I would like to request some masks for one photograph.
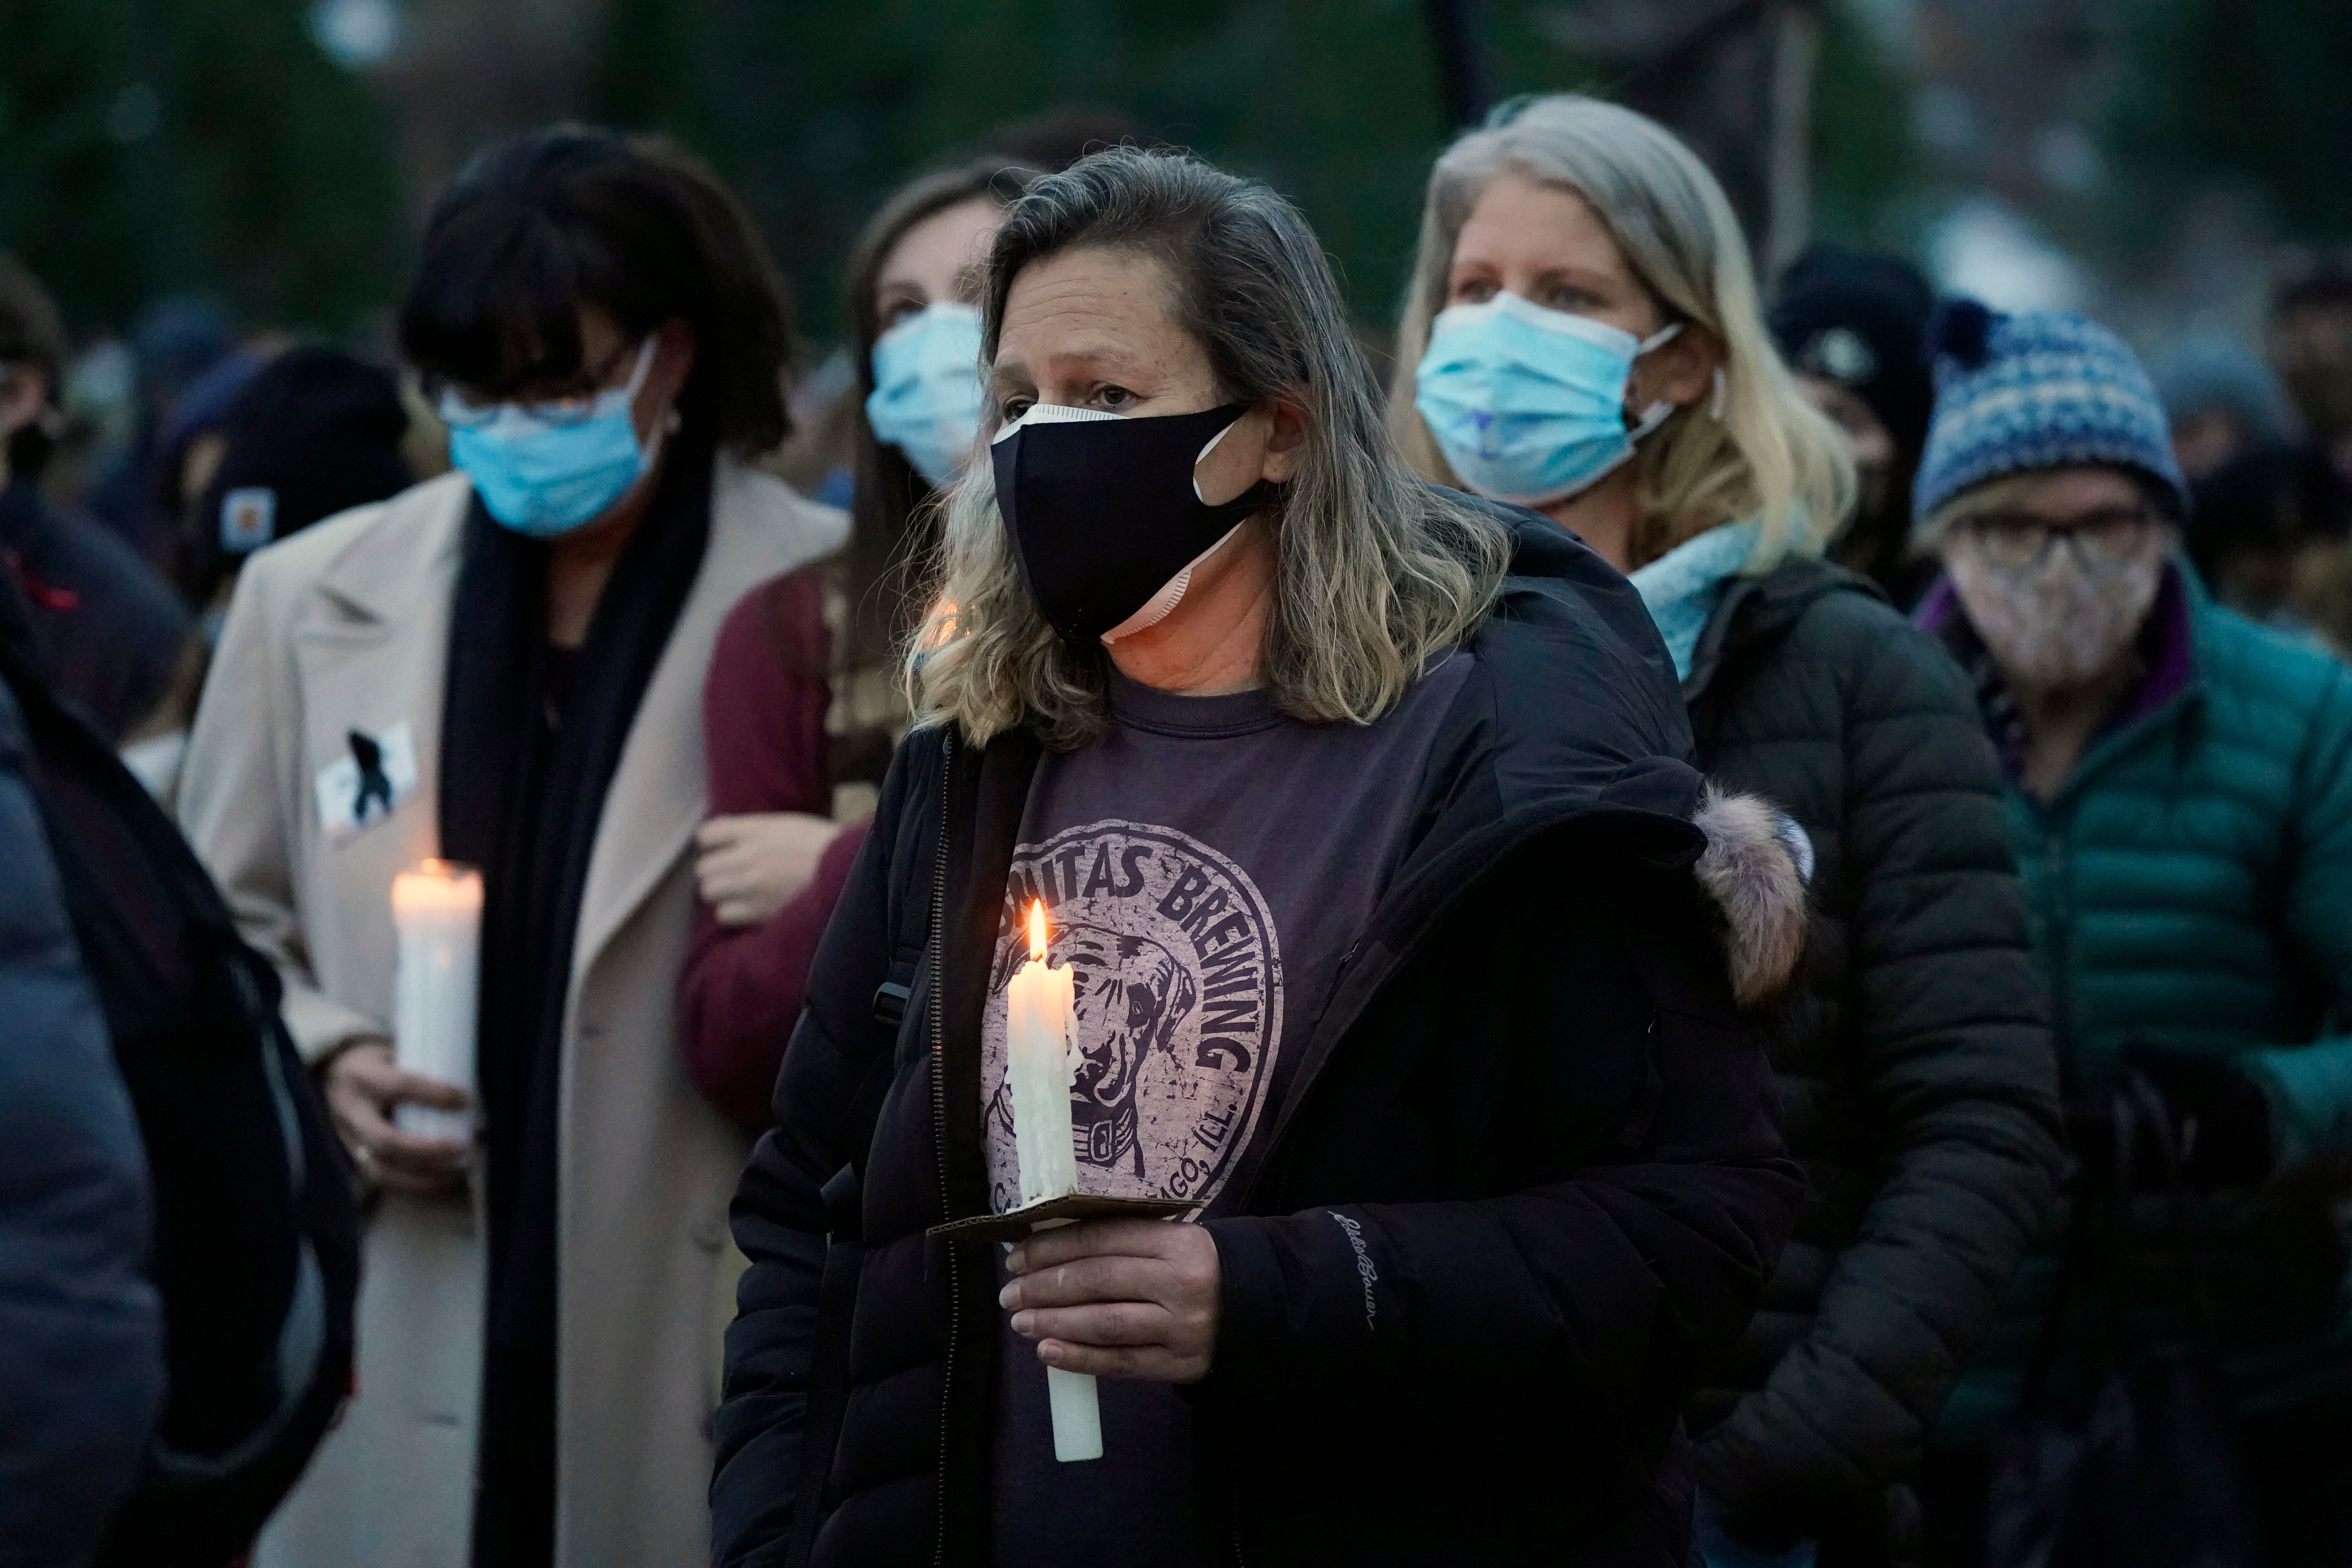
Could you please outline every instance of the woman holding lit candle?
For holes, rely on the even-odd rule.
[[[909,670],[920,725],[904,743],[814,968],[763,1140],[736,1202],[737,1239],[752,1260],[733,1331],[712,1505],[719,1562],[1189,1564],[1213,1552],[1260,1563],[1683,1563],[1676,1414],[1700,1367],[1746,1321],[1794,1206],[1799,1183],[1780,1152],[1761,1041],[1744,1016],[1793,965],[1802,912],[1794,859],[1757,803],[1703,799],[1664,648],[1622,579],[1543,520],[1415,485],[1392,450],[1320,247],[1273,193],[1183,157],[1115,149],[1032,185],[995,237],[982,300],[988,452],[950,494],[935,609]],[[1098,1377],[1101,1459],[1064,1461],[1045,1371]],[[1066,1178],[1066,1212],[1181,1208],[1182,1219],[1101,1218],[1029,1234],[1022,1210]],[[1067,976],[1062,1115],[1033,1114],[1053,1068],[1044,976]]]
[[[1534,507],[1630,575],[1672,652],[1704,771],[1719,784],[1768,796],[1792,815],[1812,858],[1813,942],[1802,996],[1775,1044],[1795,1150],[1816,1180],[1764,1312],[1693,1410],[1703,1545],[1709,1565],[1853,1563],[1907,1562],[1906,1484],[1927,1434],[2047,1195],[2056,1158],[2054,1066],[2002,818],[1999,773],[1960,670],[1865,582],[1821,558],[1853,503],[1853,473],[1833,428],[1805,403],[1766,334],[1738,220],[1706,168],[1664,128],[1624,108],[1565,94],[1513,105],[1448,150],[1433,170],[1389,416],[1424,476]]]
[[[356,1398],[258,1548],[261,1568],[396,1563],[448,1568],[628,1568],[701,1561],[726,1203],[748,1141],[693,1089],[674,1037],[674,1002],[695,902],[690,837],[706,810],[700,693],[719,623],[750,588],[832,551],[843,523],[747,464],[785,434],[781,385],[791,334],[772,268],[743,213],[709,174],[667,147],[568,127],[496,144],[469,163],[434,211],[399,325],[451,430],[455,471],[260,552],[241,574],[192,738],[180,799],[184,823],[255,942],[285,974],[286,1016],[380,1201],[366,1241]],[[417,1127],[419,1110],[474,1113],[472,1142]]]

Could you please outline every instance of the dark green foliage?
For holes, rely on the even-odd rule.
[[[2352,184],[2345,176],[2352,135],[2352,7],[2337,0],[2135,0],[2125,6],[2125,66],[2111,103],[2109,146],[2123,173],[2112,206],[2127,243],[2158,234],[2184,203],[2217,187],[2251,187],[2285,237],[2309,242],[2352,239]]]
[[[1908,85],[1883,58],[1872,37],[1843,5],[1823,7],[1812,109],[1812,226],[1818,236],[1858,243],[1887,243],[1886,223],[1906,194],[1916,191],[1924,174],[1918,152],[1912,139]]]
[[[859,226],[892,186],[928,165],[978,145],[1004,123],[1067,109],[1125,113],[1148,134],[1192,148],[1229,167],[1263,175],[1300,202],[1348,274],[1360,311],[1382,319],[1409,260],[1422,176],[1444,132],[1421,8],[1410,0],[1235,0],[1161,9],[1091,0],[884,0],[856,7],[730,0],[617,0],[606,37],[599,114],[624,124],[670,129],[715,161],[758,212],[800,294],[803,321],[817,340],[838,335],[840,262]]]
[[[245,320],[341,332],[383,304],[396,282],[401,229],[389,124],[373,92],[324,58],[307,32],[307,0],[0,0],[0,245],[18,252],[57,294],[77,328],[126,324],[144,302],[174,290],[215,292]]]
[[[587,118],[671,132],[735,183],[762,223],[798,292],[803,325],[820,342],[839,335],[841,262],[860,224],[896,184],[1013,121],[1066,110],[1116,110],[1152,135],[1267,179],[1300,203],[1340,267],[1360,320],[1386,326],[1410,265],[1426,167],[1449,135],[1421,0],[1201,0],[1162,8],[1097,0],[879,0],[857,7],[793,0],[614,0],[604,14]],[[348,332],[388,306],[407,255],[394,142],[382,93],[326,58],[307,30],[308,0],[0,0],[0,245],[17,250],[57,289],[78,329],[125,324],[147,300],[191,288],[221,295],[247,320]],[[1907,177],[1900,99],[1862,37],[1832,11],[1824,37],[1816,195],[1825,228],[1864,235]],[[1607,78],[1562,47],[1564,5],[1541,0],[1487,0],[1480,16],[1497,92],[1607,87]]]

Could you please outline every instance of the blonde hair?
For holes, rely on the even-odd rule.
[[[1586,96],[1559,93],[1499,110],[1486,127],[1466,133],[1441,156],[1430,175],[1417,258],[1401,323],[1388,421],[1400,447],[1424,478],[1459,485],[1414,405],[1415,376],[1434,319],[1445,305],[1458,238],[1483,189],[1505,168],[1573,191],[1591,207],[1669,320],[1691,322],[1716,336],[1726,351],[1717,407],[1704,400],[1677,410],[1637,448],[1643,520],[1633,541],[1637,564],[1723,522],[1754,519],[1759,532],[1744,570],[1762,574],[1791,553],[1819,553],[1854,505],[1855,475],[1841,436],[1800,394],[1764,327],[1747,244],[1727,197],[1705,165],[1666,129],[1637,112]]]
[[[1260,665],[1264,685],[1280,710],[1307,721],[1370,723],[1397,701],[1432,658],[1461,643],[1484,621],[1499,591],[1509,552],[1507,531],[1489,514],[1418,484],[1383,430],[1378,391],[1352,334],[1325,255],[1301,216],[1266,185],[1223,174],[1186,155],[1122,147],[1097,153],[1035,184],[1010,208],[991,248],[984,310],[984,361],[993,360],[1009,289],[1024,267],[1087,246],[1122,248],[1158,261],[1171,285],[1170,314],[1205,351],[1223,401],[1256,404],[1277,396],[1301,408],[1306,439],[1299,468],[1271,510],[1277,580]],[[997,503],[991,463],[975,461],[948,498],[931,610],[908,644],[906,670],[918,723],[952,723],[975,745],[1024,723],[1057,750],[1087,744],[1108,729],[1104,650],[1066,645],[1043,618],[1024,584]],[[992,404],[982,412],[983,443],[999,422]]]

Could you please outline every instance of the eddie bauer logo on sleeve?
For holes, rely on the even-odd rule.
[[[1018,1205],[1017,1162],[1005,1081],[1005,985],[1028,950],[1015,915],[1036,898],[1047,910],[1050,963],[1074,969],[1078,1066],[1071,1115],[1081,1191],[1099,1194],[1210,1200],[1229,1176],[1263,1110],[1281,1036],[1283,978],[1276,932],[1261,893],[1240,867],[1193,837],[1168,828],[1118,819],[1067,828],[1043,845],[1021,845],[1013,858],[983,1036],[982,1091],[989,1121],[989,1168],[992,1205],[1000,1213]]]
[[[1379,1278],[1363,1239],[1360,1223],[1337,1211],[1327,1210],[1347,1237],[1354,1253],[1358,1276],[1362,1282],[1364,1312],[1368,1331],[1375,1329],[1376,1300],[1373,1288]]]

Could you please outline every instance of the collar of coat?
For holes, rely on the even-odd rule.
[[[1817,601],[1844,592],[1884,600],[1885,595],[1870,580],[1822,558],[1791,555],[1763,575],[1733,578],[1716,604],[1699,637],[1681,689],[1686,701],[1696,701],[1712,684],[1726,664],[1786,633]]]
[[[575,984],[607,942],[676,863],[705,810],[700,694],[718,624],[747,589],[838,548],[846,526],[840,512],[806,502],[771,475],[722,454],[714,459],[710,537],[699,569],[631,726],[628,741],[606,793],[574,945]],[[299,636],[328,649],[353,678],[372,679],[387,644],[420,638],[430,647],[410,713],[419,731],[439,734],[443,647],[472,487],[462,471],[452,470],[383,502],[373,524],[339,537],[306,531],[276,547],[337,545],[316,575],[315,589],[337,614]]]

